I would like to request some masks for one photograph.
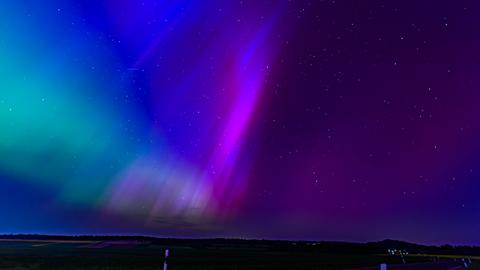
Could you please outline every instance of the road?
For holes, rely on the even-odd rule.
[[[429,262],[427,263],[416,263],[410,264],[392,265],[388,265],[387,270],[458,270],[465,269],[463,265],[463,263],[459,262]],[[380,266],[376,267],[354,269],[356,270],[379,270]]]

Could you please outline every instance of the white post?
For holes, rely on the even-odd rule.
[[[167,262],[169,254],[169,249],[166,249],[165,252],[164,268],[162,269],[167,270],[168,270],[168,266]]]
[[[380,270],[387,270],[387,264],[381,264],[380,266]]]

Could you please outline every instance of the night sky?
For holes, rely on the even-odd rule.
[[[93,234],[136,234],[175,237],[225,237],[320,240],[369,241],[390,238],[428,244],[480,244],[480,74],[480,2],[456,0],[344,0],[247,0],[223,1],[175,0],[35,1],[27,0],[0,2],[0,233]]]

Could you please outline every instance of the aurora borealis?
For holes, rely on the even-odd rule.
[[[43,3],[36,1],[1,1],[0,6],[0,233],[97,234],[137,234],[190,237],[230,237],[365,241],[389,238],[425,243],[480,244],[480,237],[476,231],[480,224],[479,178],[480,86],[478,49],[480,45],[479,23],[480,5],[473,1],[306,1],[197,1],[193,0],[141,1],[50,1]]]

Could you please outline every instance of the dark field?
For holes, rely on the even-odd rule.
[[[139,269],[163,269],[164,257],[164,252],[167,247],[170,251],[168,269],[275,269],[343,269],[369,267],[373,266],[378,267],[379,263],[401,264],[400,257],[381,254],[349,254],[327,253],[316,250],[294,249],[290,250],[274,249],[270,247],[236,247],[219,245],[215,246],[188,246],[184,245],[172,246],[167,246],[149,243],[135,243],[87,241],[40,241],[36,242],[24,241],[0,241],[0,269],[30,270],[37,269],[100,269]],[[407,258],[408,263],[423,262],[431,262],[433,258],[424,256],[411,256]],[[479,269],[475,267],[471,269]]]

